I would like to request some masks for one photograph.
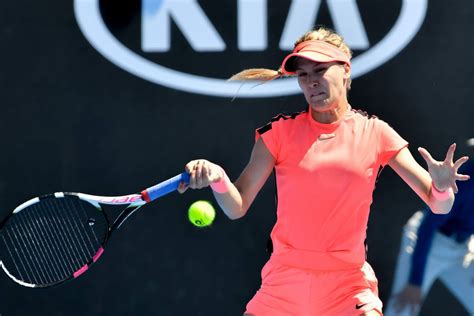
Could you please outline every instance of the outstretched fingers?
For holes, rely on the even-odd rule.
[[[458,193],[458,187],[456,183],[457,182],[453,180],[452,182],[451,180],[450,186],[453,190],[454,193]]]
[[[455,180],[458,181],[466,181],[470,179],[470,176],[468,175],[460,174],[458,173],[458,169],[467,161],[469,160],[469,157],[465,156],[460,158],[454,163],[455,176]],[[457,187],[456,188],[457,190]]]
[[[455,162],[454,161],[454,166],[455,170],[458,170],[462,164],[463,164],[469,160],[469,157],[468,156],[464,156],[460,158]]]
[[[456,143],[452,143],[454,144],[451,144],[446,155],[445,161],[446,163],[450,163],[452,164],[454,158],[454,154],[456,147]]]
[[[435,163],[436,161],[426,149],[422,147],[420,147],[419,146],[418,151],[422,157],[426,162],[428,165],[429,166]]]
[[[470,178],[468,175],[459,174],[458,170],[469,158],[466,156],[460,158],[453,162],[454,158],[454,154],[456,149],[456,143],[452,143],[449,147],[445,157],[444,161],[438,161],[434,159],[428,151],[424,148],[420,147],[418,150],[423,159],[426,161],[428,167],[428,171],[436,188],[443,190],[451,187],[456,194],[459,190],[455,181],[464,181]]]

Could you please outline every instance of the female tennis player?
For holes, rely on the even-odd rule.
[[[463,157],[453,162],[455,143],[450,146],[444,161],[435,161],[424,148],[417,149],[428,165],[428,172],[417,163],[407,147],[407,142],[382,120],[353,109],[346,98],[351,82],[351,51],[340,35],[326,28],[320,28],[305,34],[296,41],[293,52],[284,59],[279,70],[257,69],[244,70],[230,78],[236,80],[272,80],[282,76],[297,76],[298,82],[308,104],[306,111],[288,116],[279,115],[256,131],[256,141],[248,164],[233,184],[220,166],[203,159],[190,161],[185,168],[190,174],[189,186],[180,185],[180,193],[188,188],[199,189],[210,185],[218,203],[228,217],[234,219],[244,216],[271,172],[275,168],[278,197],[277,220],[272,232],[273,253],[263,269],[261,287],[247,305],[245,315],[267,316],[292,315],[382,315],[382,303],[378,296],[377,280],[370,266],[366,261],[364,241],[374,185],[380,168],[388,164],[420,197],[436,213],[448,213],[453,203],[457,180],[468,180],[468,176],[456,173],[458,169],[469,157]]]

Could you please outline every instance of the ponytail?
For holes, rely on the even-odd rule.
[[[277,70],[268,69],[264,68],[253,68],[251,69],[247,69],[233,75],[229,80],[232,81],[258,80],[259,81],[270,81],[282,76],[282,74],[281,69]]]

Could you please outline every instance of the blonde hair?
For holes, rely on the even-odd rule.
[[[344,41],[343,37],[338,34],[334,31],[328,28],[322,26],[310,31],[309,31],[304,34],[294,43],[294,47],[303,42],[310,40],[320,40],[335,46],[340,49],[351,58],[352,56],[352,52],[348,46]],[[252,80],[269,81],[278,78],[282,76],[281,67],[277,70],[270,69],[264,68],[254,68],[250,69],[247,69],[233,75],[229,80]],[[349,78],[348,85],[349,90],[351,82]]]

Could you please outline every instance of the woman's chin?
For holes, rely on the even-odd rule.
[[[330,109],[330,106],[327,99],[321,99],[323,100],[312,101],[310,104],[312,109],[315,111],[321,112],[322,111],[326,111]]]

